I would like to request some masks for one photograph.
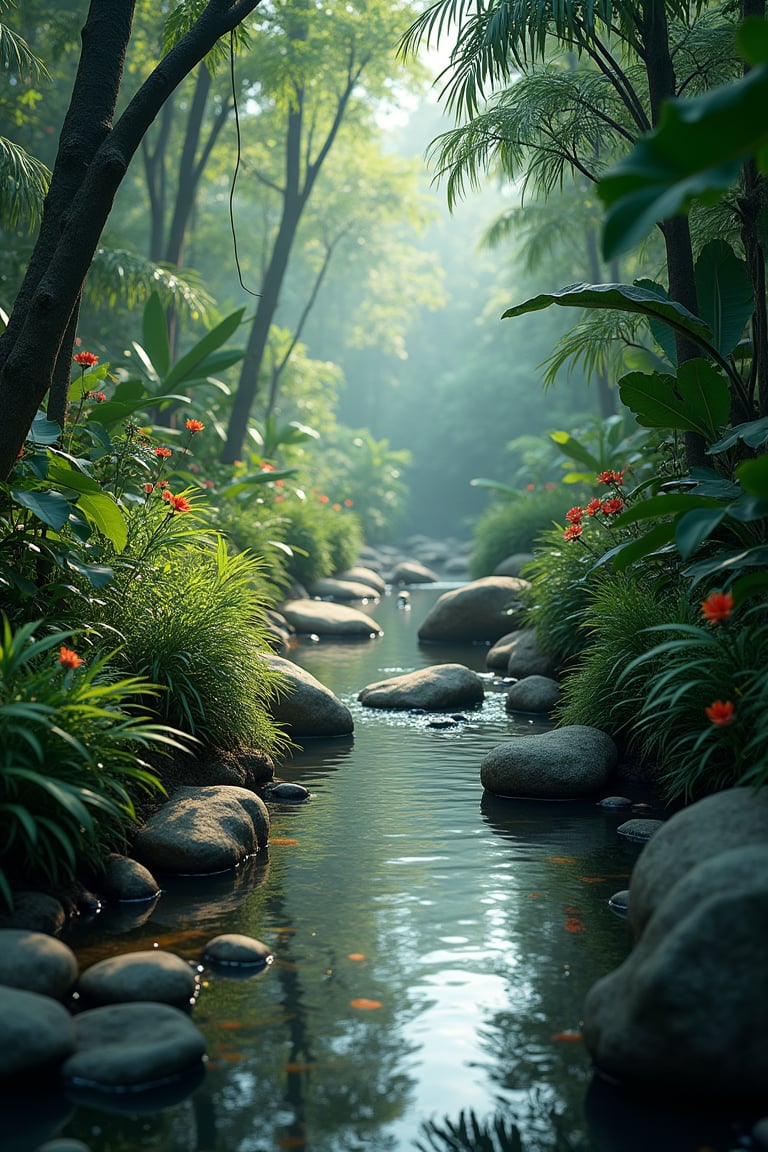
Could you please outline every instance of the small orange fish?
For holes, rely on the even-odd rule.
[[[583,1038],[583,1033],[577,1029],[567,1029],[553,1034],[552,1039],[556,1041],[569,1043],[574,1042],[580,1042]]]
[[[217,1052],[217,1059],[222,1060],[228,1063],[237,1063],[247,1059],[247,1054],[235,1052]]]
[[[276,837],[269,840],[269,844],[272,845],[277,844],[290,846],[299,844],[299,840],[294,838],[280,837]]]
[[[605,881],[605,877],[595,876],[581,876],[577,878],[582,882],[591,884],[596,883],[601,883]]]
[[[354,961],[362,961],[366,959],[365,955],[361,953],[351,953],[347,955],[347,959]]]
[[[568,856],[550,856],[545,859],[549,862],[560,864],[569,864],[575,862],[575,858]]]
[[[528,894],[528,899],[538,899],[542,898],[543,893],[537,892],[532,892]]]
[[[282,927],[275,927],[273,930],[274,932],[282,935],[295,933],[298,930],[294,927],[288,926],[284,926]]]
[[[583,920],[577,916],[567,916],[565,923],[565,929],[570,932],[576,934],[585,932],[585,926]]]
[[[247,1026],[241,1021],[225,1020],[218,1022],[218,1027],[223,1030],[237,1030]]]
[[[350,1001],[350,1007],[366,1010],[375,1010],[383,1007],[383,1003],[372,999],[360,998]]]

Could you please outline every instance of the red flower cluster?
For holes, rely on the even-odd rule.
[[[59,663],[64,667],[70,669],[75,669],[82,665],[84,661],[75,651],[65,646],[60,647]]]
[[[623,510],[625,506],[625,502],[620,498],[613,498],[609,500],[601,503],[601,510],[604,514],[609,515],[617,514]]]
[[[701,604],[701,613],[711,623],[719,623],[731,616],[733,609],[733,595],[729,592],[712,592]]]
[[[734,705],[730,700],[726,701],[716,700],[709,706],[704,707],[707,716],[713,725],[720,726],[728,726],[735,718],[735,712]]]
[[[73,358],[76,363],[84,369],[93,367],[98,363],[99,357],[92,353],[87,351],[83,351],[75,354]]]
[[[583,514],[583,509],[579,506],[573,506],[566,514],[566,520],[572,524],[577,524],[581,522]]]
[[[617,472],[613,470],[608,470],[598,474],[598,482],[605,484],[613,483],[620,486],[624,484],[623,476],[623,472]]]
[[[585,512],[591,517],[595,516],[602,508],[602,502],[598,499],[592,499],[586,507]]]
[[[564,540],[569,541],[576,539],[582,535],[582,527],[580,523],[574,523],[566,529],[563,535]]]
[[[160,459],[166,459],[172,456],[172,449],[165,447],[156,447],[154,450],[154,455]]]

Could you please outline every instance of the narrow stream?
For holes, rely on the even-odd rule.
[[[501,800],[482,794],[478,766],[485,751],[514,735],[538,730],[536,721],[504,712],[504,686],[488,676],[486,702],[452,730],[429,728],[430,717],[361,709],[355,694],[368,682],[431,663],[458,660],[484,674],[486,646],[419,647],[417,626],[444,586],[412,591],[412,611],[399,611],[390,595],[371,611],[386,633],[379,641],[302,640],[289,654],[347,701],[355,714],[355,738],[308,743],[278,773],[311,789],[312,800],[303,806],[274,806],[271,849],[231,874],[173,880],[151,912],[130,904],[79,929],[72,941],[83,967],[114,953],[160,946],[195,962],[206,940],[224,931],[251,934],[273,946],[277,961],[261,975],[241,980],[206,971],[193,1018],[206,1035],[210,1062],[200,1085],[178,1102],[115,1100],[115,1110],[64,1103],[57,1132],[83,1140],[95,1152],[274,1152],[412,1152],[427,1120],[456,1122],[463,1108],[486,1120],[499,1111],[517,1114],[525,1152],[691,1152],[700,1147],[727,1152],[718,1132],[681,1127],[640,1104],[619,1105],[606,1087],[595,1086],[579,1031],[584,996],[591,983],[622,960],[629,946],[627,926],[608,909],[608,896],[625,887],[639,848],[615,833],[625,815],[602,810],[592,802],[547,803]],[[20,1152],[36,1148],[21,1135]]]

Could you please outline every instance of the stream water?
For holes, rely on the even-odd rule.
[[[457,660],[484,674],[486,646],[418,646],[417,626],[444,586],[412,590],[412,610],[399,610],[390,595],[371,611],[386,633],[377,641],[303,640],[288,654],[344,698],[355,714],[355,738],[309,742],[278,770],[282,778],[307,785],[313,798],[303,806],[273,806],[270,850],[230,874],[172,880],[152,910],[130,905],[101,915],[70,938],[83,968],[107,955],[159,946],[196,962],[207,939],[224,931],[250,934],[272,945],[277,960],[260,975],[242,980],[205,971],[193,1018],[207,1038],[209,1060],[202,1082],[146,1101],[124,1096],[106,1104],[51,1097],[0,1116],[12,1152],[30,1152],[54,1133],[79,1138],[94,1152],[404,1152],[428,1144],[424,1121],[456,1123],[463,1108],[483,1119],[516,1115],[526,1152],[726,1152],[735,1141],[730,1124],[667,1113],[595,1081],[579,1032],[584,995],[593,981],[621,961],[629,947],[627,925],[608,909],[608,896],[625,887],[639,848],[615,833],[625,816],[586,802],[551,803],[502,800],[483,794],[478,769],[483,753],[512,736],[541,730],[533,718],[506,714],[504,686],[489,675],[485,703],[452,729],[429,728],[430,717],[361,709],[355,694],[369,682],[429,664]]]

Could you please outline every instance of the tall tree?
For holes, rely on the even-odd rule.
[[[56,370],[68,372],[74,338],[74,321],[82,286],[117,191],[148,128],[178,85],[205,57],[221,37],[233,31],[256,7],[260,0],[187,0],[173,14],[179,36],[113,123],[127,48],[131,38],[135,0],[91,0],[82,35],[82,51],[71,99],[62,130],[38,239],[5,331],[0,339],[0,477],[8,476],[38,408],[52,384]]]

